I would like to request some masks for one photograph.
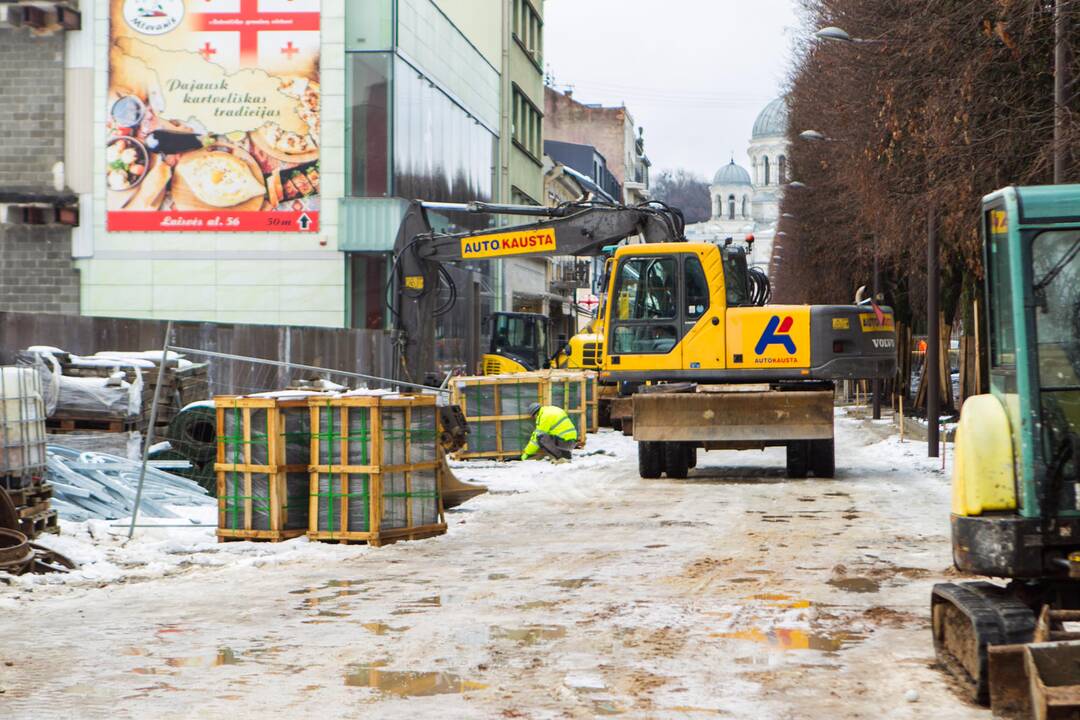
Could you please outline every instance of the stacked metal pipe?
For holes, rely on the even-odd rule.
[[[50,444],[47,448],[47,478],[54,488],[52,503],[63,519],[77,521],[92,519],[117,519],[132,516],[141,464],[119,456],[93,452],[81,452]],[[186,461],[151,461],[147,467],[139,514],[156,518],[178,518],[177,514],[168,509],[168,505],[197,505],[215,503],[197,483],[166,471],[190,467]]]

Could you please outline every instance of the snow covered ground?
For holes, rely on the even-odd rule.
[[[487,484],[492,490],[450,514],[447,536],[381,548],[316,544],[303,539],[279,544],[215,543],[212,527],[139,529],[130,543],[118,520],[63,524],[63,535],[45,541],[84,564],[71,576],[0,577],[0,611],[9,630],[0,646],[0,705],[6,717],[365,717],[554,717],[905,718],[989,718],[989,713],[960,700],[935,668],[928,624],[929,588],[950,576],[948,475],[919,442],[898,443],[889,425],[850,417],[838,410],[836,480],[786,480],[782,451],[704,453],[687,481],[639,479],[633,440],[611,432],[589,437],[589,447],[570,465],[477,462],[457,465],[458,476]],[[213,509],[176,508],[196,522],[214,523]]]

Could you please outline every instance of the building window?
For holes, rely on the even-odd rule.
[[[497,138],[440,89],[400,57],[394,60],[392,157],[393,177],[392,195],[405,198],[421,198],[438,201],[491,200],[493,193]]]
[[[387,327],[385,291],[389,273],[388,264],[389,255],[370,253],[351,253],[347,256],[350,265],[351,279],[351,326],[355,328],[364,328],[374,330],[381,330]]]
[[[383,53],[348,54],[347,75],[347,153],[351,165],[348,177],[347,193],[352,196],[373,197],[387,196],[390,192],[390,148],[388,131],[390,120],[390,55]]]
[[[543,23],[538,13],[529,0],[513,0],[513,37],[521,45],[523,49],[537,65],[542,65],[542,41]]]
[[[782,185],[787,182],[787,172],[786,157],[782,154],[778,159],[778,183]]]
[[[748,217],[748,196],[744,194],[742,197],[742,209],[741,213],[744,218]]]
[[[770,185],[770,166],[769,159],[766,155],[763,160],[764,185]]]
[[[513,97],[512,101],[513,111],[512,137],[515,144],[538,162],[543,155],[542,146],[542,114],[521,90],[515,85],[513,89]]]
[[[734,194],[730,194],[728,198],[728,206],[729,220],[735,220],[735,213],[736,199]]]

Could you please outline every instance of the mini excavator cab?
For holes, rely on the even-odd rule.
[[[491,375],[532,371],[542,369],[548,366],[551,353],[549,344],[550,330],[550,318],[542,314],[518,312],[497,312],[492,314],[491,337],[489,352],[482,357],[482,370],[484,375]]]
[[[1007,189],[984,197],[982,217],[989,333],[990,394],[969,398],[963,406],[956,437],[951,524],[954,565],[962,571],[1010,580],[1008,586],[979,582],[938,584],[932,592],[933,632],[939,659],[983,702],[1012,697],[1028,702],[1023,647],[1034,639],[1052,639],[1053,627],[1037,638],[1036,619],[1045,605],[1052,627],[1055,612],[1080,609],[1080,255],[1080,184]],[[1012,680],[1014,689],[1000,688]]]

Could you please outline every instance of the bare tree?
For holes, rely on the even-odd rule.
[[[688,224],[708,220],[711,216],[711,203],[709,187],[702,177],[684,169],[662,171],[653,182],[651,192],[653,199],[659,200],[681,209]]]
[[[928,0],[924,2],[884,3],[877,0],[802,0],[805,36],[788,86],[792,177],[807,187],[787,190],[783,202],[785,242],[774,278],[778,298],[790,301],[825,302],[850,300],[857,286],[869,283],[875,251],[882,266],[883,288],[903,321],[924,317],[927,210],[933,205],[938,217],[942,274],[942,309],[952,318],[961,295],[974,293],[983,275],[979,221],[980,197],[1008,184],[1040,184],[1052,182],[1054,2],[1045,0]],[[1072,78],[1080,77],[1080,0],[1060,0],[1073,32],[1069,37]],[[1080,160],[1080,125],[1075,82],[1068,88],[1070,117],[1064,140],[1071,158]],[[840,26],[852,36],[874,42],[845,43],[814,40],[811,33],[827,25]],[[799,137],[804,130],[816,130],[829,138],[812,142]],[[1073,159],[1066,163],[1074,181],[1079,178]]]

